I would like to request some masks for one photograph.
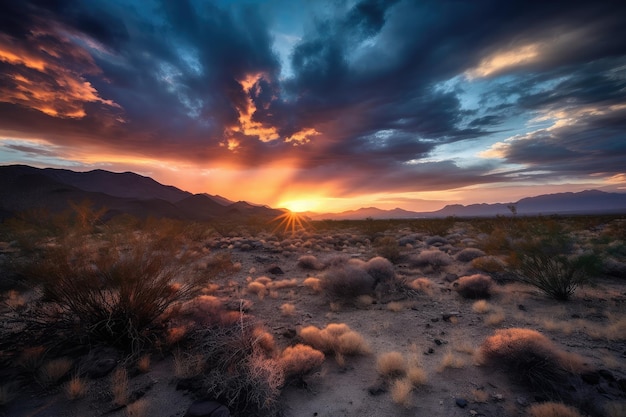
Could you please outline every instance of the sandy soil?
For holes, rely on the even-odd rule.
[[[581,355],[590,369],[606,369],[618,380],[626,377],[626,333],[610,335],[609,326],[619,332],[626,328],[626,281],[615,278],[601,277],[596,286],[580,289],[569,303],[554,302],[531,287],[514,283],[498,284],[490,301],[492,312],[479,313],[472,310],[474,300],[465,300],[455,292],[450,281],[455,277],[476,273],[470,264],[458,261],[437,271],[429,267],[413,268],[402,262],[395,265],[396,274],[407,281],[424,276],[433,282],[432,293],[403,292],[388,294],[367,304],[339,305],[301,284],[308,277],[321,276],[325,271],[308,270],[298,266],[298,257],[312,254],[323,263],[340,254],[366,260],[376,255],[376,249],[353,231],[291,237],[287,242],[265,241],[262,247],[248,248],[245,241],[233,238],[217,238],[203,245],[211,247],[210,255],[223,251],[231,252],[233,260],[240,264],[239,272],[215,282],[219,287],[215,294],[226,303],[244,299],[250,301],[249,313],[261,320],[281,349],[299,340],[292,335],[304,326],[313,325],[321,328],[330,323],[345,323],[364,337],[370,346],[372,354],[347,358],[344,367],[328,356],[320,368],[305,378],[306,387],[286,386],[281,397],[285,417],[438,416],[521,416],[537,398],[524,387],[515,383],[502,371],[478,366],[474,353],[484,339],[500,328],[525,327],[541,331],[565,350]],[[108,377],[90,381],[89,394],[84,398],[69,402],[58,388],[43,393],[37,388],[22,390],[16,399],[0,411],[3,416],[128,416],[128,409],[115,409],[110,400]],[[147,408],[144,416],[183,416],[193,397],[183,390],[178,390],[171,355],[163,358],[154,357],[150,372],[131,377],[131,391],[141,391]],[[400,351],[407,359],[418,362],[428,373],[427,384],[412,391],[409,407],[393,403],[388,387],[376,371],[376,356],[389,351]],[[600,384],[578,388],[599,403],[626,404],[626,394],[604,379]],[[296,285],[276,290],[262,297],[246,292],[247,283],[264,275],[275,281],[296,279]],[[453,255],[473,242],[460,225],[438,249]],[[401,248],[406,256],[431,248],[425,242],[427,236],[420,235],[412,246]],[[443,367],[444,356],[451,354],[461,362],[457,367]],[[281,306],[286,303],[293,304],[296,311],[289,315],[281,314]],[[273,274],[267,271],[274,266],[280,267],[284,274]],[[465,399],[468,405],[461,408],[456,399]],[[395,237],[410,234],[406,231],[397,233]]]

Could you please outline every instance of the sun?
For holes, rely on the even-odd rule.
[[[319,201],[311,199],[297,199],[295,200],[281,201],[278,206],[286,208],[293,213],[300,213],[310,211],[312,211],[319,206]]]

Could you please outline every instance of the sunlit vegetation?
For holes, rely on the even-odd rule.
[[[137,379],[170,369],[169,385],[185,387],[195,395],[214,398],[237,416],[277,416],[282,414],[283,391],[307,393],[302,387],[329,384],[336,375],[351,375],[357,368],[380,384],[384,399],[395,408],[418,406],[418,398],[448,386],[456,375],[471,376],[473,384],[461,387],[467,399],[493,411],[499,402],[488,384],[495,372],[514,377],[515,386],[500,388],[522,396],[563,401],[565,405],[519,406],[507,399],[518,415],[549,415],[577,408],[592,416],[577,395],[560,387],[579,387],[585,372],[602,366],[599,385],[615,399],[626,370],[619,359],[626,333],[626,317],[623,313],[626,221],[620,216],[455,218],[406,220],[311,221],[290,212],[272,222],[262,218],[206,222],[120,216],[110,217],[83,201],[65,213],[27,212],[0,225],[0,267],[6,278],[0,279],[0,363],[14,379],[0,384],[0,407],[11,406],[27,387],[43,395],[58,395],[74,405],[104,396],[109,408],[121,407],[127,415],[150,415],[152,400],[137,397]],[[86,366],[96,349],[111,349],[110,368],[99,377],[90,376]],[[619,401],[606,401],[597,406],[607,415],[620,415]]]

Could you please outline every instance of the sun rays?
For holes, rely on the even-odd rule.
[[[273,222],[279,222],[273,231],[276,232],[278,231],[289,232],[293,234],[298,231],[305,230],[309,227],[311,227],[309,220],[304,216],[294,212],[289,211],[285,211],[283,214],[278,216],[271,221]]]

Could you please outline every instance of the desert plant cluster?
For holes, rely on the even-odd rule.
[[[512,216],[491,218],[291,222],[288,229],[274,221],[255,219],[239,223],[201,223],[119,216],[106,221],[87,204],[75,204],[70,214],[25,213],[0,225],[0,415],[35,415],[43,404],[56,415],[169,416],[206,403],[233,416],[392,415],[622,416],[626,410],[626,220],[623,216],[533,217]]]

